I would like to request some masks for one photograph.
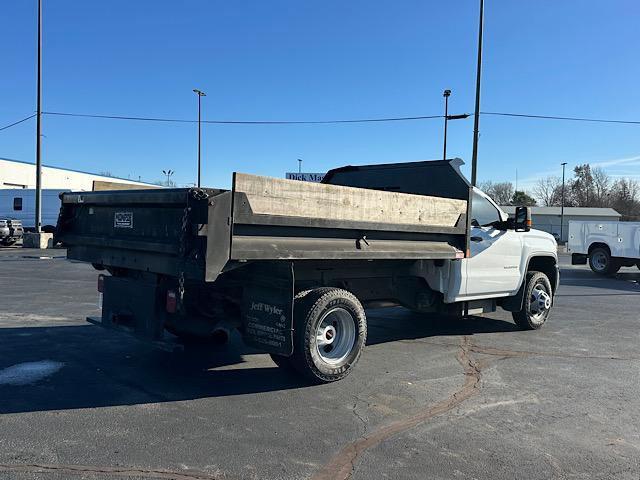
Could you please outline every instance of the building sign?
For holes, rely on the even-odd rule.
[[[302,173],[294,172],[286,172],[286,179],[306,181],[313,182],[321,182],[325,175],[325,173],[318,173],[300,172]]]

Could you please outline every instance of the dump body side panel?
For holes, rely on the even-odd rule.
[[[465,246],[467,201],[462,199],[444,198],[326,184],[320,184],[242,174],[234,174],[233,219],[231,249],[231,260],[404,259],[432,259],[459,258]]]

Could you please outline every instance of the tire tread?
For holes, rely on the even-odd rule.
[[[292,366],[301,374],[314,383],[326,383],[339,380],[347,376],[351,370],[351,366],[357,362],[362,350],[358,351],[348,367],[343,372],[328,375],[319,371],[315,366],[310,353],[306,347],[310,343],[310,335],[315,335],[315,331],[309,327],[307,319],[318,315],[317,310],[323,308],[331,299],[347,298],[356,306],[364,319],[364,310],[356,296],[346,290],[335,287],[320,287],[312,290],[308,290],[298,293],[295,298],[296,303],[294,307],[294,332],[296,332],[294,340],[294,352],[289,359]],[[365,322],[365,330],[362,345],[366,340],[366,319]]]
[[[528,271],[524,280],[526,281],[522,309],[512,313],[512,317],[517,326],[522,330],[535,330],[541,328],[546,321],[540,324],[534,324],[530,322],[528,311],[529,303],[529,298],[534,285],[535,285],[540,278],[546,280],[547,285],[551,290],[551,285],[547,275],[542,272],[536,271]]]

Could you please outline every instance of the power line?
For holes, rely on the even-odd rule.
[[[99,114],[85,114],[61,112],[45,112],[42,114],[58,116],[79,117],[88,118],[111,119],[124,120],[143,121],[158,122],[181,123],[197,123],[197,120],[176,119],[168,118],[162,118],[130,116],[103,115]]]
[[[202,123],[217,124],[233,124],[266,125],[307,124],[330,124],[353,123],[388,122],[401,121],[411,121],[440,118],[444,115],[430,115],[428,116],[416,116],[394,117],[351,119],[321,120],[287,121],[231,120],[203,120]],[[629,124],[640,124],[640,121],[578,117],[542,115],[527,114],[504,112],[479,112],[483,115],[489,115],[522,118],[544,119],[587,122]],[[112,119],[142,121],[165,122],[188,123],[196,123],[198,120],[189,120],[183,119],[123,116],[58,112],[43,112],[44,114],[52,115],[78,117]],[[473,114],[468,114],[468,116],[473,116]]]
[[[640,121],[619,120],[609,119],[590,118],[580,117],[555,116],[526,114],[510,113],[498,112],[479,112],[483,115],[489,115],[513,117],[558,120],[573,121],[590,122],[605,123],[628,124],[640,124]]]
[[[26,121],[36,116],[36,114],[33,114],[29,116],[5,126],[1,127],[0,126],[0,131],[10,128]]]
[[[307,125],[330,124],[369,123],[397,122],[406,121],[418,121],[432,119],[443,118],[443,115],[423,115],[417,116],[347,119],[288,121],[284,120],[267,121],[255,120],[203,120],[202,123],[213,124],[240,125]],[[639,125],[640,121],[581,117],[542,115],[505,112],[479,112],[484,115],[551,120],[600,123],[628,124]],[[172,123],[197,123],[197,120],[156,117],[130,116],[74,113],[70,112],[42,112],[46,115],[104,119]],[[36,113],[5,126],[0,127],[0,131],[10,128],[26,121],[36,116]]]
[[[307,124],[329,124],[352,123],[388,122],[399,121],[410,121],[430,119],[443,118],[443,115],[432,115],[430,116],[392,117],[378,118],[350,119],[324,120],[286,121],[268,121],[254,120],[250,121],[236,120],[202,120],[202,123],[215,124],[275,125],[298,124],[302,125]],[[43,114],[49,115],[92,118],[111,119],[141,121],[163,122],[184,123],[197,123],[197,120],[166,118],[130,116],[103,115],[95,114],[87,114],[60,112],[43,112]]]

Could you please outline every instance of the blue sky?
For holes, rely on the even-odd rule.
[[[442,113],[442,89],[451,88],[450,113],[473,112],[478,4],[477,0],[419,1],[270,0],[206,1],[111,0],[107,2],[60,0],[44,0],[44,111],[53,111],[194,119],[197,113],[194,86],[207,92],[202,111],[205,119],[294,120],[429,115]],[[640,36],[640,4],[635,0],[540,0],[533,2],[486,0],[485,41],[482,110],[640,120]],[[442,150],[442,120],[380,124],[301,126],[231,126],[209,125],[203,127],[203,185],[228,187],[232,170],[279,176],[297,168],[296,158],[303,158],[306,171],[322,171],[341,165],[441,158]],[[610,174],[640,176],[640,125],[613,125],[534,120],[483,116],[480,123],[479,180],[515,180],[516,170],[522,187],[540,176],[560,172],[561,161],[603,165]],[[195,181],[196,125],[170,124],[45,116],[43,126],[44,163],[153,181],[162,177],[161,169],[172,168],[179,184]],[[0,3],[0,126],[30,114],[35,108],[35,0],[13,0]],[[35,159],[34,120],[0,132],[0,156],[29,161]],[[450,121],[448,153],[471,162],[473,120]]]

